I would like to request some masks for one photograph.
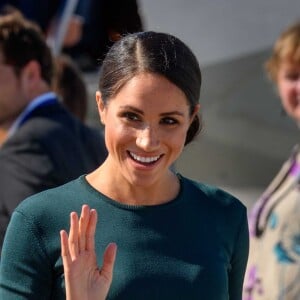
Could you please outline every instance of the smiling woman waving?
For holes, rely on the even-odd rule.
[[[189,48],[177,38],[169,34],[153,32],[141,32],[125,36],[112,46],[103,62],[100,74],[99,87],[96,96],[100,119],[105,128],[105,138],[108,156],[104,163],[94,171],[58,188],[36,195],[25,201],[17,209],[9,227],[2,259],[1,289],[5,299],[22,299],[23,295],[28,295],[28,299],[66,299],[106,299],[181,299],[240,300],[248,252],[248,233],[246,209],[241,202],[222,190],[187,178],[175,172],[170,168],[183,151],[184,147],[194,139],[200,130],[199,105],[201,74],[198,62]],[[58,231],[68,226],[71,212],[71,224],[69,234],[62,230],[60,242]],[[15,280],[23,281],[17,289],[12,287]],[[30,253],[33,257],[29,259],[26,253]]]

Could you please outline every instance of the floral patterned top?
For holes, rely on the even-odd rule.
[[[289,159],[285,162],[280,171],[260,198],[256,203],[249,216],[250,244],[250,251],[247,270],[244,283],[243,300],[300,300],[300,183],[300,148],[297,144]]]

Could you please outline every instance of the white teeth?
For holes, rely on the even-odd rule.
[[[139,156],[131,152],[130,151],[130,155],[137,161],[144,163],[151,163],[157,161],[160,157],[161,156],[149,157],[145,157]]]

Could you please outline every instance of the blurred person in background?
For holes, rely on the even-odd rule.
[[[88,93],[85,81],[83,75],[78,67],[71,57],[63,54],[55,57],[55,74],[53,82],[53,89],[59,97],[64,106],[78,118],[83,122],[86,122],[87,117],[88,103]]]
[[[2,145],[6,139],[7,135],[7,130],[3,128],[0,128],[0,149]]]
[[[250,252],[244,288],[244,300],[300,300],[300,294],[300,146],[296,145],[287,161],[283,164],[282,168],[254,206],[249,217],[250,239]],[[271,55],[266,64],[267,73],[275,85],[284,110],[299,126],[300,122],[300,22],[292,25],[283,32],[276,41]]]
[[[98,60],[102,60],[111,45],[123,35],[144,30],[143,20],[139,11],[139,5],[137,0],[78,0],[76,7],[69,20],[61,51],[71,56],[82,71],[96,71],[99,66]],[[21,11],[25,17],[37,23],[41,28],[46,37],[50,37],[55,35],[58,28],[62,23],[62,19],[67,2],[67,0],[50,0],[46,1],[34,0],[3,0],[0,4],[0,11],[6,12],[15,8]]]
[[[82,31],[82,37],[78,44],[73,47],[64,49],[65,52],[71,54],[79,66],[84,71],[91,71],[97,69],[100,65],[107,52],[112,45],[124,35],[145,30],[144,29],[144,21],[139,9],[139,4],[138,0],[89,0],[89,5],[86,6],[86,13]]]
[[[46,189],[58,186],[94,169],[105,159],[107,153],[101,132],[86,126],[65,109],[51,88],[54,74],[54,64],[50,49],[47,45],[42,33],[36,24],[26,20],[20,13],[16,12],[5,16],[0,16],[0,129],[6,135],[5,140],[0,149],[0,244],[1,247],[8,222],[15,207],[24,199],[29,196]]]
[[[0,14],[7,14],[12,12],[16,9],[22,13],[24,17],[38,24],[46,38],[55,33],[57,27],[61,22],[61,18],[63,15],[68,0],[42,0],[44,1],[36,0],[2,0],[0,4]],[[67,47],[71,47],[77,44],[82,37],[82,31],[84,20],[86,16],[89,3],[90,0],[79,0],[74,10],[71,14],[68,24],[63,45]]]

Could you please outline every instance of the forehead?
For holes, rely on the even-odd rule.
[[[145,72],[146,73],[141,73],[131,78],[120,90],[118,94],[122,94],[125,93],[137,96],[154,98],[154,96],[158,97],[170,95],[168,96],[174,96],[183,98],[187,101],[186,97],[183,91],[176,85],[170,81],[162,75],[158,74]]]
[[[189,103],[183,91],[165,77],[161,75],[150,73],[142,73],[135,76],[126,83],[115,96],[111,98],[111,103],[115,103],[116,107],[133,106],[143,110],[149,110],[151,111],[181,109],[188,109]]]

